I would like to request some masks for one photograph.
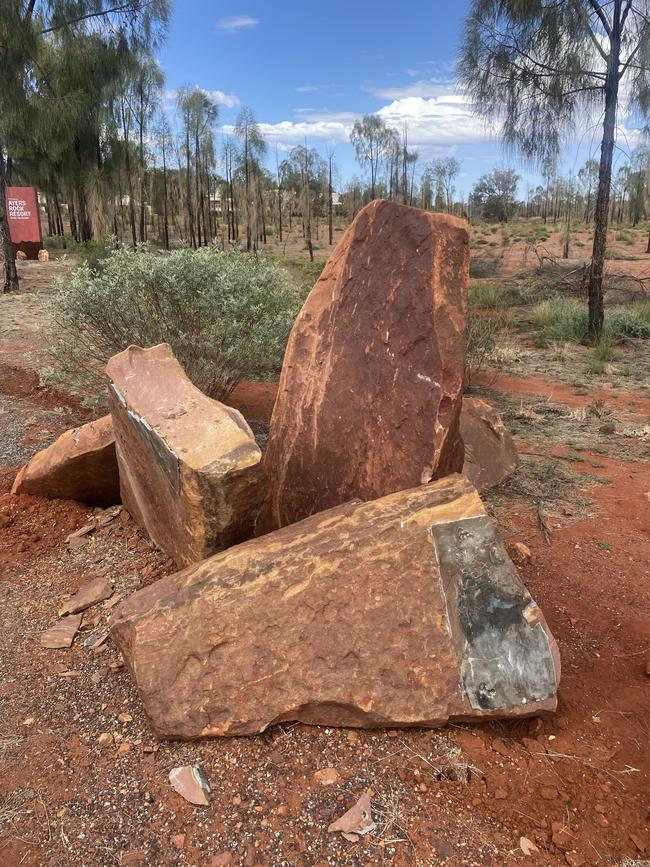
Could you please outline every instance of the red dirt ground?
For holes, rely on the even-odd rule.
[[[92,510],[80,505],[7,494],[14,472],[6,469],[0,477],[0,589],[2,605],[0,676],[0,744],[22,738],[0,755],[0,813],[12,806],[14,814],[0,826],[1,866],[60,864],[330,865],[617,864],[625,857],[640,859],[650,854],[648,799],[650,712],[649,474],[647,464],[623,463],[598,453],[599,471],[610,483],[592,486],[588,461],[578,467],[594,505],[590,517],[553,530],[550,545],[543,540],[532,505],[522,501],[509,510],[502,526],[508,545],[522,540],[532,550],[532,562],[520,567],[523,580],[543,608],[561,649],[563,666],[558,713],[552,718],[425,731],[351,732],[295,726],[280,727],[259,738],[155,746],[133,688],[113,646],[95,658],[78,640],[70,650],[48,651],[38,645],[37,634],[54,620],[60,600],[102,569],[126,592],[172,569],[131,522],[118,520],[90,537],[80,549],[67,550],[66,535],[87,522]],[[369,786],[380,824],[379,832],[352,844],[324,832],[327,824]],[[194,808],[184,802],[170,789],[166,774],[174,764],[201,761],[214,789],[210,808]],[[247,383],[232,398],[251,418],[268,419],[274,395],[273,384]],[[558,383],[501,377],[490,384],[498,404],[498,390],[510,387],[567,401],[577,396]],[[315,770],[335,766],[339,780],[330,788],[314,781]],[[109,616],[90,609],[85,635]],[[99,750],[98,733],[114,732],[115,747]],[[527,858],[518,844],[524,836],[540,850]],[[121,724],[119,713],[133,718]]]

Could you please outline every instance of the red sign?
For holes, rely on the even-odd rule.
[[[40,222],[40,216],[36,189],[32,187],[20,186],[6,186],[6,203],[11,242],[16,246],[28,243],[42,245],[42,238]]]

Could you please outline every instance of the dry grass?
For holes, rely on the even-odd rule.
[[[22,808],[24,799],[21,791],[17,791],[4,796],[0,800],[0,827],[12,823],[24,812]]]
[[[6,756],[10,751],[24,740],[24,737],[16,735],[0,735],[0,762],[4,760]]]

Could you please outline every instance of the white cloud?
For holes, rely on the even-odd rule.
[[[239,105],[240,101],[238,97],[231,93],[227,93],[220,90],[205,90],[206,94],[215,102],[220,105],[223,105],[228,108],[232,108]]]
[[[453,87],[448,86],[435,97],[407,96],[395,99],[380,108],[376,113],[389,125],[401,132],[406,124],[410,145],[419,148],[423,157],[452,152],[457,145],[495,142],[496,129],[487,127],[473,112],[472,107],[465,96],[454,91]],[[260,123],[260,128],[269,141],[295,145],[305,141],[316,144],[320,141],[347,142],[354,123],[361,118],[361,114],[354,112],[335,112],[323,109],[302,108],[296,110],[297,120],[285,120],[275,123]]]
[[[258,124],[261,132],[273,146],[290,147],[303,143],[307,140],[308,145],[314,144],[315,140],[338,142],[347,142],[354,121],[347,123],[334,119],[328,119],[324,117],[320,120],[300,121],[296,122],[287,120],[274,123],[268,123],[262,122]],[[224,125],[222,128],[225,133],[231,134],[234,130],[233,125]]]
[[[482,143],[494,140],[496,130],[489,128],[475,116],[471,105],[463,95],[446,93],[437,97],[426,98],[419,96],[409,96],[397,99],[375,112],[389,125],[401,131],[406,123],[408,131],[408,138],[412,145],[423,147],[432,145],[445,146],[478,143]]]
[[[303,86],[298,86],[294,88],[295,91],[301,93],[306,93],[315,92],[319,89],[317,86],[307,85],[301,85]]]
[[[224,31],[232,33],[239,31],[239,30],[253,27],[259,24],[259,20],[249,16],[243,15],[238,16],[231,16],[220,19],[217,23],[217,28]]]
[[[432,78],[427,80],[422,79],[404,86],[390,87],[365,87],[364,90],[382,99],[395,100],[411,97],[434,98],[447,94],[453,90],[454,86],[453,82],[446,78]],[[409,75],[415,72],[414,70],[406,70]]]

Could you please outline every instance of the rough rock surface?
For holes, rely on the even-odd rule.
[[[233,548],[138,591],[116,610],[110,631],[136,681],[146,712],[160,738],[256,734],[276,722],[296,720],[311,724],[364,727],[438,725],[450,720],[528,715],[555,710],[560,656],[539,609],[525,589],[476,491],[464,476],[457,475],[368,503],[348,503]]]
[[[157,546],[170,555],[179,566],[197,562],[252,535],[261,497],[261,453],[249,427],[239,412],[207,397],[193,385],[167,345],[162,344],[150,349],[131,347],[109,360],[107,370],[122,499],[125,508],[148,533]]]
[[[480,492],[484,491],[502,482],[514,472],[518,463],[517,450],[512,436],[503,423],[496,409],[482,399],[464,397],[460,419],[460,431],[464,444],[465,454],[463,472]]]
[[[59,616],[63,616],[69,614],[75,614],[109,598],[113,595],[114,590],[104,576],[100,576],[85,584],[76,594],[66,600],[59,612]]]
[[[115,452],[115,441],[111,417],[107,415],[97,420],[65,432],[47,448],[35,454],[16,477],[12,489],[14,494],[30,494],[49,498],[70,499],[102,506],[112,505],[120,502],[120,492],[118,468]]]
[[[51,649],[69,648],[72,644],[75,636],[81,624],[81,615],[70,615],[63,618],[46,630],[40,636],[40,642],[42,646]]]
[[[445,476],[462,469],[463,451],[458,429],[464,373],[464,338],[469,252],[466,223],[457,218],[378,200],[363,209],[342,237],[297,318],[289,340],[271,422],[269,444],[264,458],[271,490],[258,525],[262,533],[357,497],[369,500]]]

